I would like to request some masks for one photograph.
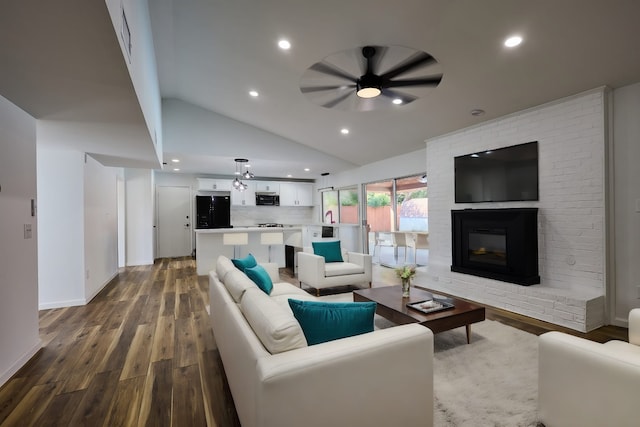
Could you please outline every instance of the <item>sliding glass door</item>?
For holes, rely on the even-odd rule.
[[[374,261],[384,265],[393,266],[407,263],[426,264],[425,255],[429,256],[427,251],[421,251],[428,247],[426,243],[428,230],[428,209],[427,186],[425,174],[365,184],[365,191],[367,205],[365,214],[368,232],[368,243],[369,253],[373,255]],[[418,251],[420,253],[421,263],[418,258]]]

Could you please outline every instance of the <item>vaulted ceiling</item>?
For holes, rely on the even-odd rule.
[[[233,156],[250,158],[259,176],[281,176],[297,168],[293,177],[317,178],[321,172],[336,172],[424,148],[424,140],[600,86],[620,87],[640,80],[640,57],[638,53],[640,2],[628,0],[509,0],[409,0],[383,1],[195,0],[148,0],[163,107],[165,161],[179,156],[183,172],[231,173]],[[110,84],[125,89],[126,110],[108,102],[110,121],[133,127],[143,122],[130,83],[123,78],[126,67],[118,51],[115,32],[94,39],[90,35],[110,24],[102,3],[98,12],[88,12],[85,0],[63,0],[55,7],[44,7],[36,0],[4,1],[0,15],[1,46],[0,93],[36,116],[63,116],[65,120],[90,120],[95,102],[87,103],[88,88],[100,88],[99,99],[117,96]],[[393,47],[405,47],[429,53],[437,60],[437,72],[443,76],[438,87],[406,91],[419,97],[411,103],[372,111],[356,111],[340,102],[335,108],[325,108],[300,91],[300,86],[308,84],[304,73],[315,63],[342,55],[338,67],[352,74],[362,73],[358,49],[365,45],[389,46],[386,68],[402,60]],[[131,140],[113,150],[104,149],[103,154],[117,159],[140,155]],[[525,39],[519,47],[510,49],[503,45],[505,38],[516,33]],[[69,35],[69,45],[54,52],[47,42]],[[319,76],[314,83],[336,85],[335,78]],[[293,46],[285,52],[276,43],[286,37]],[[473,109],[485,110],[483,116],[470,115]],[[257,90],[259,97],[249,96],[249,90]],[[300,170],[306,165],[312,170],[306,174]],[[416,76],[430,70],[416,70]]]

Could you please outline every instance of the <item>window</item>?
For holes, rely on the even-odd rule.
[[[339,191],[340,210],[339,213],[340,223],[351,224],[359,224],[359,206],[358,193],[356,188],[351,189],[344,189]]]
[[[357,187],[326,191],[322,192],[322,223],[332,223],[359,224],[359,204]]]
[[[324,191],[322,194],[322,222],[329,224],[339,222],[338,197],[338,191]]]

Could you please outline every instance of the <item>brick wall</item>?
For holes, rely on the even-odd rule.
[[[429,204],[430,249],[429,266],[430,286],[440,290],[581,331],[597,328],[604,323],[605,268],[605,109],[607,93],[604,89],[597,89],[427,141],[427,171],[429,179]],[[498,208],[503,207],[539,207],[538,229],[540,284],[528,287],[451,272],[451,210],[469,208]],[[531,141],[539,141],[539,202],[454,204],[454,157],[483,150],[500,148]]]

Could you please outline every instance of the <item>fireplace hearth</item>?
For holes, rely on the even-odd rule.
[[[538,273],[537,208],[509,208],[507,209],[476,209],[452,210],[452,271],[528,286],[540,283],[540,277]]]

